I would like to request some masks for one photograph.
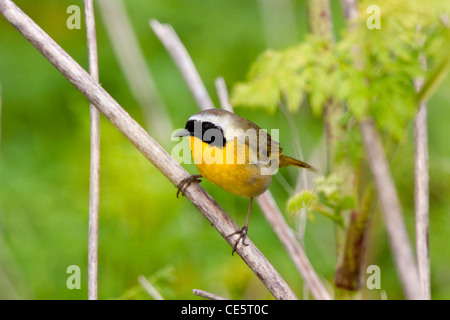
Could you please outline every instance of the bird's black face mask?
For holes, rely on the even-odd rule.
[[[221,148],[225,145],[226,141],[222,128],[213,124],[213,123],[206,121],[192,120],[187,121],[185,129],[188,130],[191,136],[194,136],[200,139],[204,142],[209,144],[212,146],[221,147]]]

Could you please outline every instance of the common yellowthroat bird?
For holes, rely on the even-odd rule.
[[[274,141],[269,134],[252,122],[231,112],[221,109],[210,109],[191,115],[186,124],[185,129],[177,133],[173,137],[189,137],[192,157],[200,174],[191,176],[183,180],[178,186],[177,198],[192,182],[201,182],[200,178],[204,178],[220,187],[226,191],[239,196],[250,198],[246,221],[243,228],[227,236],[229,237],[236,234],[240,235],[233,248],[232,254],[236,251],[236,247],[241,240],[244,245],[248,245],[245,241],[253,199],[268,189],[272,179],[272,174],[276,173],[279,167],[294,166],[316,171],[312,166],[302,161],[284,155],[278,142]]]

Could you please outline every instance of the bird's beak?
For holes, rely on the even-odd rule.
[[[173,137],[181,137],[190,136],[190,132],[186,129],[183,129],[183,130],[175,134]]]

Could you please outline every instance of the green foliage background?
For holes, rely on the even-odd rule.
[[[1,16],[0,19],[0,80],[2,101],[0,153],[0,299],[85,299],[87,295],[87,253],[89,162],[89,102]],[[99,299],[149,299],[136,280],[140,274],[146,276],[166,299],[196,299],[191,290],[196,287],[233,299],[251,298],[258,299],[272,298],[241,259],[231,256],[231,249],[188,200],[175,198],[176,189],[103,117],[101,123],[101,176],[99,254]],[[173,62],[147,24],[152,17],[172,25],[185,45],[210,93],[217,104],[214,86],[215,77],[224,76],[229,88],[248,79],[250,66],[267,48],[260,8],[257,1],[127,0],[126,5],[158,90],[176,128],[181,128],[189,116],[199,110]],[[450,201],[450,152],[447,127],[450,116],[450,82],[448,78],[433,96],[429,104],[430,184],[430,241],[432,298],[450,299]],[[87,70],[87,53],[84,22],[80,31],[66,28],[67,7],[72,4],[83,6],[80,0],[39,1],[17,0],[17,4]],[[267,129],[280,128],[280,141],[287,154],[296,155],[294,135],[298,134],[306,160],[316,150],[323,131],[321,120],[303,108],[292,110],[297,129],[289,127],[287,118],[279,111],[268,112],[241,107],[235,111]],[[100,17],[97,13],[100,80],[104,88],[139,122],[145,126],[141,109],[133,98],[117,62]],[[414,235],[413,221],[413,151],[411,122],[393,123],[396,136],[403,136],[390,162],[402,202],[411,239]],[[332,284],[336,264],[333,221],[315,214],[312,220],[308,220],[304,242],[306,252],[316,270],[324,280]],[[255,205],[251,220],[250,237],[292,287],[298,296],[302,297],[302,281],[285,251]],[[390,300],[403,297],[391,256],[381,216],[377,211],[371,226],[367,264],[380,265],[382,286]],[[296,37],[281,24],[275,49],[291,50],[306,38],[307,23],[305,1],[293,1],[296,21]],[[248,201],[228,194],[206,181],[204,186],[239,224],[243,224]],[[81,266],[81,290],[68,290],[66,268],[71,265]],[[291,194],[275,178],[271,189],[280,207],[284,209]],[[343,15],[338,1],[333,1],[333,14],[337,37],[341,38],[344,28]],[[284,168],[280,173],[289,184],[295,185],[297,170]],[[323,74],[314,85],[327,92],[330,79]],[[380,299],[380,290],[363,290],[363,298]],[[306,103],[306,96],[288,96],[294,106]],[[364,36],[376,46],[378,39],[371,34],[396,31],[383,29]],[[287,77],[286,86],[302,86],[301,79]],[[168,138],[160,142],[169,152],[175,144]],[[380,91],[390,89],[391,83],[379,81]],[[184,165],[190,172],[195,173],[194,165]],[[295,218],[287,215],[288,221],[294,226]]]

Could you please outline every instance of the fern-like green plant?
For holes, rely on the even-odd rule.
[[[262,53],[249,69],[247,81],[239,83],[233,88],[231,99],[233,105],[264,109],[273,113],[283,99],[289,111],[296,112],[307,96],[313,115],[321,116],[325,103],[330,99],[344,103],[351,115],[359,120],[368,115],[372,116],[381,130],[396,140],[402,140],[407,125],[415,115],[417,108],[417,96],[412,79],[419,77],[425,77],[429,80],[427,88],[434,88],[449,71],[448,53],[450,49],[450,29],[442,17],[450,12],[450,3],[436,0],[426,4],[419,0],[403,1],[377,1],[381,11],[382,29],[368,29],[366,23],[367,15],[363,11],[354,23],[355,27],[345,31],[340,42],[333,44],[328,41],[311,36],[298,45],[279,51],[270,50]],[[419,58],[420,54],[427,60],[428,66],[425,72]],[[369,1],[362,1],[360,8],[364,9],[369,5]],[[355,56],[353,51],[356,45],[359,51]]]

